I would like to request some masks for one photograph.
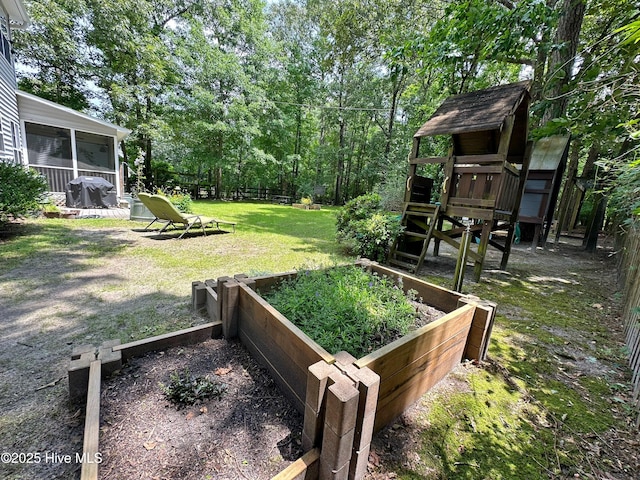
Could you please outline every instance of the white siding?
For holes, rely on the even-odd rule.
[[[13,82],[7,82],[3,75],[0,79],[0,118],[1,126],[0,135],[2,135],[3,142],[0,145],[4,145],[4,150],[0,152],[1,159],[14,158],[12,133],[11,130],[11,123],[19,121],[17,104],[15,92],[15,77]],[[0,56],[0,69],[7,64],[6,60]]]

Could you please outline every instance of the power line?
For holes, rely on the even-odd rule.
[[[325,109],[351,111],[386,112],[389,110],[385,108],[365,107],[360,107],[336,106],[324,105],[324,106],[282,101],[270,100],[271,103],[303,107],[310,109]]]

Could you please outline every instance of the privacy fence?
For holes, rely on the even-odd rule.
[[[623,297],[622,316],[625,326],[626,344],[629,351],[629,360],[632,371],[632,380],[634,387],[633,403],[638,411],[635,427],[640,428],[640,267],[640,222],[636,222],[628,228],[623,238],[622,254],[619,267],[620,277],[620,284],[624,294]]]

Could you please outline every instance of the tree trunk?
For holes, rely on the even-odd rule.
[[[586,0],[562,0],[562,9],[557,28],[554,43],[561,46],[552,51],[548,73],[550,77],[551,89],[544,96],[553,100],[544,113],[542,123],[543,125],[552,119],[564,116],[568,105],[567,87],[571,79],[582,25],[586,8]]]
[[[576,177],[577,173],[580,150],[582,146],[582,142],[579,137],[572,142],[569,163],[567,170],[566,178],[558,208],[558,220],[555,243],[559,241],[561,234],[564,229],[568,229],[567,224],[568,219],[567,215],[569,207],[569,202],[573,195],[576,185]]]

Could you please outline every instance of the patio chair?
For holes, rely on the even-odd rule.
[[[150,200],[151,194],[145,193],[140,191],[137,195],[138,198],[143,204],[155,217],[143,230],[146,231],[156,222],[168,224],[168,220],[163,220],[159,218],[153,211],[150,205]]]
[[[234,233],[236,223],[232,222],[224,221],[215,218],[194,214],[185,214],[179,211],[166,197],[159,195],[147,195],[147,197],[143,202],[156,218],[150,225],[157,221],[165,224],[159,232],[161,234],[170,226],[177,228],[175,224],[181,224],[186,227],[185,231],[177,238],[180,239],[190,230],[192,226],[197,225],[201,227],[204,235],[206,235],[205,229],[205,225],[215,225],[218,230],[222,231],[220,227],[221,224],[233,226]]]

